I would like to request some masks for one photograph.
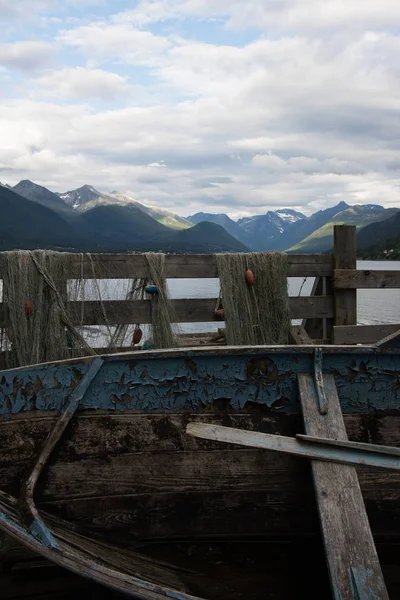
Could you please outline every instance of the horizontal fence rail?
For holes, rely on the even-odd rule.
[[[333,326],[333,343],[339,345],[368,344],[372,344],[376,343],[389,335],[393,334],[400,330],[400,323],[396,324],[359,325],[353,326]]]
[[[388,270],[356,270],[338,269],[334,271],[334,287],[337,289],[382,289],[386,288],[391,289],[400,288],[400,271]]]
[[[118,300],[116,301],[85,301],[82,305],[79,301],[67,303],[67,312],[74,326],[85,325],[147,324],[151,322],[151,300]],[[175,315],[177,323],[210,322],[215,321],[215,310],[217,298],[197,298],[193,299],[179,299],[171,300],[172,309]],[[333,300],[331,296],[318,296],[314,297],[289,297],[290,316],[292,319],[307,318],[329,318],[333,316]],[[7,323],[6,307],[0,303],[0,327],[5,327]],[[107,315],[107,321],[103,318],[102,314]]]
[[[70,254],[68,257],[69,268],[68,266],[67,276],[72,279],[82,278],[87,279],[95,278],[102,279],[119,279],[139,277],[146,277],[148,273],[146,259],[142,254]],[[215,255],[175,255],[171,254],[165,256],[166,278],[218,278],[217,264]],[[333,276],[333,255],[306,254],[304,255],[288,255],[288,277],[302,277]],[[2,275],[0,270],[0,280]]]

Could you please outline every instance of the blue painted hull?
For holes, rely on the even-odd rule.
[[[290,436],[303,432],[297,377],[299,373],[314,373],[315,347],[292,347],[187,349],[178,351],[140,352],[102,357],[98,369],[93,369],[93,357],[0,372],[0,489],[12,498],[18,498],[21,483],[63,414],[70,420],[41,473],[35,496],[37,506],[50,530],[53,521],[70,523],[84,538],[123,548],[146,547],[144,554],[168,561],[174,553],[177,570],[199,570],[199,562],[211,560],[201,544],[267,539],[318,534],[318,520],[308,462],[297,458],[254,449],[225,446],[186,435],[185,427],[192,420]],[[400,351],[367,347],[329,347],[323,349],[322,372],[334,376],[350,440],[400,446]],[[375,538],[400,540],[400,475],[362,468],[359,477]],[[222,598],[203,574],[202,587],[194,575],[181,574],[182,587],[170,586],[162,573],[157,575],[161,588],[160,597],[136,588],[137,597]],[[178,589],[178,596],[169,596],[161,590]],[[148,581],[147,575],[138,571],[140,581]],[[87,377],[84,394],[77,393]],[[189,556],[180,545],[191,548]]]
[[[221,398],[228,399],[231,411],[242,409],[249,402],[265,406],[272,410],[287,413],[298,413],[300,409],[296,377],[298,373],[314,373],[314,349],[310,347],[276,347],[271,349],[195,350],[121,354],[105,357],[103,365],[78,409],[124,411],[130,409],[144,411],[165,412],[196,409],[208,405]],[[339,350],[328,346],[323,351],[322,372],[334,375],[343,413],[370,413],[377,410],[400,411],[400,350],[379,350],[369,347],[349,347]],[[5,418],[26,411],[63,411],[70,393],[90,367],[90,359],[74,360],[0,372],[0,415]]]

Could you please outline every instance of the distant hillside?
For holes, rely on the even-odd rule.
[[[156,242],[156,237],[164,234],[167,228],[134,206],[106,205],[100,205],[77,215],[77,227],[81,235],[85,235],[94,242],[96,251],[118,250],[122,251],[126,249],[135,250],[142,250],[152,245],[152,241]]]
[[[196,225],[202,222],[210,222],[222,226],[229,234],[248,247],[253,248],[251,238],[244,229],[240,227],[237,223],[224,213],[216,214],[200,212],[188,217],[188,220],[192,223]]]
[[[325,252],[330,250],[333,246],[333,229],[334,225],[346,224],[351,225],[355,225],[358,231],[370,223],[386,220],[399,210],[397,209],[385,209],[381,206],[377,205],[358,205],[349,207],[335,215],[332,219],[316,230],[310,235],[294,246],[290,248],[290,252],[311,253]]]
[[[358,258],[362,259],[377,260],[400,260],[400,235],[399,237],[388,239],[384,244],[380,245],[374,245],[358,250],[357,253]]]
[[[169,227],[176,229],[181,229],[191,227],[192,223],[182,217],[164,209],[157,207],[147,206],[141,203],[132,197],[124,195],[116,191],[107,194],[99,191],[90,185],[86,185],[68,192],[62,193],[58,193],[59,198],[72,208],[78,211],[85,211],[101,205],[120,205],[125,206],[134,205],[142,211],[161,223]]]
[[[84,242],[79,235],[61,215],[46,207],[23,197],[7,187],[0,186],[0,250],[25,249],[73,248]]]
[[[247,247],[232,236],[221,226],[214,223],[206,222],[202,222],[189,229],[186,229],[166,234],[162,239],[166,250],[170,252],[177,252],[181,251],[197,253],[239,252],[248,251]],[[183,247],[183,251],[178,249]]]
[[[11,188],[13,191],[27,199],[31,200],[57,212],[69,213],[73,212],[72,208],[60,199],[57,194],[54,193],[44,187],[34,183],[29,180],[21,180],[18,184]]]
[[[98,252],[110,249],[116,251],[127,249],[141,251],[150,251],[204,253],[210,253],[224,251],[245,251],[246,247],[231,236],[220,226],[210,223],[202,223],[187,229],[175,230],[163,225],[133,205],[128,206],[112,205],[102,205],[79,214],[80,224],[80,232],[89,234],[92,238],[97,240],[96,248]]]
[[[144,205],[132,197],[124,195],[116,191],[114,191],[107,195],[108,199],[112,198],[117,202],[124,205],[133,203],[144,212],[163,224],[174,229],[183,229],[191,227],[194,224],[188,220],[165,209],[158,207]]]
[[[373,246],[381,247],[383,248],[388,245],[389,240],[395,240],[400,237],[400,212],[396,209],[391,209],[392,211],[396,211],[390,218],[374,223],[368,225],[357,234],[357,249],[362,249]]]

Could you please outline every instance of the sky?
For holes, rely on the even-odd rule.
[[[235,218],[288,207],[308,213],[345,201],[351,204],[378,203],[388,207],[400,204],[400,0],[87,0],[0,0],[0,182],[14,184],[25,178],[62,193],[88,183],[103,191],[118,190],[146,203],[161,206],[184,216],[199,212],[226,212]]]

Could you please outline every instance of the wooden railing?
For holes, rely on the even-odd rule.
[[[356,271],[356,261],[355,226],[335,226],[334,254],[288,255],[288,277],[315,277],[312,296],[290,296],[290,315],[292,319],[303,319],[302,327],[296,329],[295,341],[302,344],[309,339],[319,343],[367,343],[374,342],[399,329],[400,325],[357,326],[356,288],[377,288],[400,287],[400,271]],[[95,272],[97,278],[114,279],[145,277],[147,273],[145,258],[139,254],[94,254],[90,255],[69,254],[68,278],[73,279],[92,279]],[[214,255],[166,255],[166,275],[168,279],[183,278],[218,278],[216,259]],[[105,314],[113,316],[113,325],[124,324],[151,323],[151,309],[150,300],[141,300],[111,300],[102,302]],[[172,300],[178,323],[208,323],[216,320],[214,315],[217,298],[201,298],[191,299],[184,298]],[[104,324],[98,301],[85,301],[83,308],[80,302],[68,301],[67,310],[74,325],[97,326]],[[0,327],[7,327],[7,308],[0,302]]]
[[[332,343],[337,344],[367,344],[374,343],[397,331],[400,331],[400,306],[399,309],[399,323],[395,324],[363,325],[357,325],[357,289],[389,289],[400,288],[400,271],[384,270],[356,270],[356,227],[345,225],[334,227],[334,270],[333,274],[334,308],[335,315],[332,336]]]
[[[92,279],[95,272],[97,278],[108,279],[120,279],[136,277],[145,277],[147,273],[145,259],[141,254],[130,255],[94,254],[87,256],[69,254],[70,261],[67,276],[72,279],[79,278]],[[170,279],[183,278],[218,278],[215,255],[166,255],[166,277]],[[105,314],[112,315],[113,324],[151,323],[151,311],[150,300],[110,300],[101,302]],[[214,315],[217,298],[184,298],[171,300],[178,323],[209,322],[216,320]],[[288,260],[288,277],[299,277],[332,276],[333,268],[333,255],[289,255]],[[290,297],[290,314],[292,319],[315,318],[333,318],[333,295],[315,297]],[[74,325],[94,326],[104,324],[100,301],[84,301],[83,311],[80,302],[69,301],[67,305],[69,315]],[[7,308],[0,302],[0,327],[7,325]]]

